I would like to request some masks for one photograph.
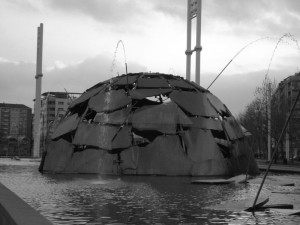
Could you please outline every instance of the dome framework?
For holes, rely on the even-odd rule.
[[[42,172],[71,173],[130,174],[141,175],[190,175],[194,176],[223,175],[233,175],[248,171],[256,174],[258,170],[246,137],[241,127],[224,104],[215,96],[207,90],[194,83],[177,76],[158,73],[136,73],[119,76],[99,83],[87,90],[69,106],[69,110],[62,121],[57,125],[52,136],[41,166]]]

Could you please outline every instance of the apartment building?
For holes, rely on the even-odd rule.
[[[42,150],[46,143],[49,138],[50,138],[53,131],[53,127],[65,114],[66,113],[71,102],[81,95],[81,93],[77,93],[57,92],[46,92],[42,94],[41,103],[41,115],[40,119],[41,125],[41,144]]]
[[[0,103],[0,155],[11,156],[19,155],[20,156],[30,156],[31,152],[32,127],[32,109],[22,104],[18,104]]]
[[[281,122],[281,127],[288,116],[296,99],[297,94],[300,90],[300,72],[297,73],[288,77],[279,83],[278,87],[273,97],[273,110],[277,111],[277,115],[279,113],[281,117],[276,118],[275,123],[279,120],[283,120]],[[300,157],[300,100],[297,101],[296,106],[289,123],[287,129],[283,142],[282,148],[285,154],[285,158],[288,160],[292,160]],[[276,117],[276,113],[272,113],[275,115]]]

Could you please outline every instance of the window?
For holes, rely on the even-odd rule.
[[[58,105],[64,105],[64,102],[58,102]]]

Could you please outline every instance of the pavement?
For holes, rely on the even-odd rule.
[[[300,175],[300,162],[298,161],[291,162],[287,162],[287,164],[284,164],[284,163],[280,161],[276,163],[273,162],[271,166],[269,171],[276,172],[282,172],[295,173],[299,173]],[[256,159],[256,161],[260,170],[263,171],[264,171],[268,168],[269,162],[266,160]]]

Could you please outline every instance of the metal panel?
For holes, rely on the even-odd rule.
[[[241,125],[240,125],[243,133],[245,137],[246,136],[252,136],[251,132],[249,132],[246,128]]]
[[[209,103],[207,99],[203,93],[198,92],[178,91],[173,91],[170,95],[171,100],[178,104],[178,105],[186,111],[193,115],[199,116],[214,117],[218,117],[218,115],[215,109]]]
[[[171,79],[167,81],[169,82],[169,84],[173,87],[183,88],[186,89],[190,89],[195,90],[194,86],[193,86],[185,81],[186,80],[175,80]]]
[[[243,132],[240,125],[239,124],[233,117],[229,117],[223,120],[223,124],[225,131],[227,134],[230,140],[235,140],[241,138],[245,137],[244,136]]]
[[[98,125],[86,123],[81,123],[79,125],[72,144],[77,145],[95,146],[102,149],[111,150],[114,148],[126,148],[130,146],[132,138],[130,132],[130,128],[125,126],[121,128],[121,127],[112,126]]]
[[[150,77],[152,78],[138,78],[137,87],[140,88],[169,88],[169,85],[165,79],[160,78],[156,78]]]
[[[126,76],[127,75],[120,77],[118,81],[114,82],[114,85],[127,85],[127,84],[131,85],[136,82],[136,81],[139,76],[140,75],[130,75]]]
[[[146,98],[146,97],[157,96],[161,94],[166,94],[171,92],[173,90],[169,89],[133,89],[135,90],[130,90],[130,94],[131,98],[140,100]]]
[[[113,111],[121,108],[131,103],[131,98],[129,98],[126,94],[124,90],[120,89],[121,90],[112,90],[107,92],[101,93],[91,98],[89,102],[89,107],[97,112],[102,112]]]
[[[219,130],[223,130],[221,121],[216,119],[210,118],[199,117],[195,118],[191,117],[189,118],[193,123],[192,127],[203,129]]]
[[[78,98],[72,102],[69,106],[70,109],[74,108],[77,105],[81,103],[86,101],[98,93],[103,89],[104,89],[106,85],[102,85],[102,86],[96,88],[88,91],[84,93]]]
[[[78,114],[74,114],[70,116],[66,118],[65,118],[62,120],[60,122],[53,133],[51,139],[52,137],[52,141],[53,140],[76,129],[80,119],[78,116]]]
[[[194,82],[193,81],[185,80],[186,82],[198,90],[198,91],[203,92],[208,92],[208,90],[200,86]]]
[[[209,130],[205,130],[194,128],[192,128],[182,133],[181,135],[187,148],[187,154],[191,161],[196,162],[202,162],[206,160],[218,160],[223,157],[214,139],[214,138]]]
[[[149,106],[138,109],[133,115],[132,119],[133,127],[140,130],[155,130],[164,133],[175,134],[176,130],[177,124],[186,125],[191,125],[192,123],[186,115],[179,109],[175,103],[170,102],[168,103],[155,106]]]
[[[147,133],[147,131],[156,131],[160,132],[164,134],[176,134],[176,124],[169,124],[149,123],[138,123],[134,122],[133,125],[134,128],[142,131]]]
[[[95,146],[104,149],[111,149],[111,141],[113,137],[116,133],[118,129],[117,127],[109,126],[102,126],[94,124],[84,123],[80,123],[76,132],[73,142],[73,144],[78,145],[82,145]]]
[[[130,148],[128,147],[132,146],[132,138],[133,136],[131,132],[131,127],[127,126],[123,126],[122,128],[121,126],[116,135],[116,136],[113,137],[112,142],[112,150],[115,149],[119,149]]]
[[[97,113],[94,119],[94,122],[112,124],[120,124],[118,125],[124,124],[125,121],[129,116],[131,109],[131,107],[129,107],[127,108],[112,112],[113,113]]]
[[[208,99],[208,100],[215,109],[216,110],[221,114],[224,112],[226,113],[227,111],[223,103],[215,96],[210,93],[207,93],[206,95]]]

